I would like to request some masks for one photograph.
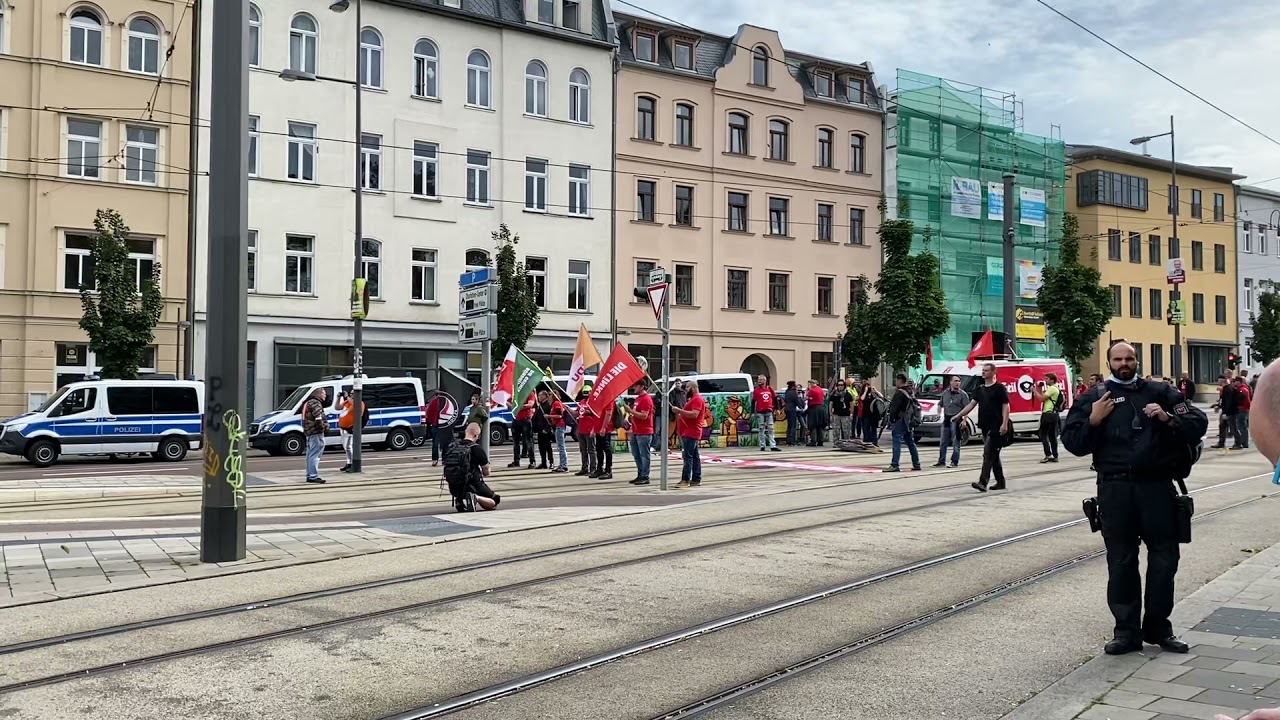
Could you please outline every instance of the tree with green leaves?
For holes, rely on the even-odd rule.
[[[1080,242],[1078,220],[1074,215],[1067,213],[1063,215],[1062,238],[1059,262],[1045,266],[1042,272],[1042,285],[1037,294],[1037,302],[1047,327],[1061,347],[1063,355],[1077,376],[1081,374],[1082,363],[1093,354],[1095,343],[1110,321],[1113,310],[1112,296],[1109,289],[1101,285],[1101,277],[1099,269],[1079,263]]]
[[[1251,360],[1265,366],[1280,356],[1280,297],[1273,286],[1257,296],[1257,312],[1250,315],[1253,336],[1249,354]]]
[[[932,340],[946,332],[951,324],[939,278],[940,266],[938,258],[928,249],[933,235],[927,227],[924,233],[924,248],[917,254],[910,253],[915,226],[912,221],[903,219],[890,220],[884,217],[884,202],[881,201],[881,220],[879,234],[883,250],[883,264],[875,288],[878,298],[869,305],[868,340],[889,366],[898,369],[919,367],[926,347]]]
[[[497,320],[497,335],[491,346],[491,361],[496,364],[501,363],[511,345],[524,349],[539,322],[539,309],[534,289],[526,270],[525,264],[517,257],[516,248],[520,238],[504,223],[491,236],[498,249],[496,257],[497,280],[501,286],[499,293],[499,309]]]
[[[144,351],[154,342],[154,329],[162,314],[164,301],[160,286],[160,263],[153,264],[149,275],[140,276],[138,266],[130,260],[128,247],[129,229],[120,213],[111,209],[97,211],[94,223],[97,233],[91,255],[93,287],[81,287],[82,317],[79,324],[89,337],[89,344],[102,368],[101,376],[113,379],[135,379]]]
[[[851,373],[865,379],[876,376],[883,358],[872,340],[870,299],[866,290],[867,280],[866,275],[860,275],[858,279],[855,295],[851,298],[846,315],[846,330],[841,339],[842,356],[846,366]]]

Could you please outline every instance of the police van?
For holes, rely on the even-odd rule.
[[[376,449],[406,450],[414,441],[427,437],[426,408],[421,380],[417,376],[361,378],[362,400],[368,412],[368,424],[362,428],[362,444],[370,444]],[[305,450],[305,437],[302,430],[302,411],[305,401],[318,389],[324,389],[326,396],[324,404],[329,426],[325,439],[325,446],[341,446],[338,424],[340,398],[353,390],[352,376],[331,376],[324,379],[297,387],[274,411],[256,418],[249,426],[249,443],[252,448],[264,450],[273,455],[301,455]]]
[[[0,431],[0,453],[22,456],[37,467],[49,467],[62,455],[99,455],[133,453],[151,453],[157,459],[174,462],[183,460],[189,451],[201,448],[204,392],[203,382],[162,379],[118,380],[89,379],[64,385],[38,409],[3,421]]]

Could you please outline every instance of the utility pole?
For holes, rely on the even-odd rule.
[[[1174,247],[1178,249],[1180,256],[1180,244],[1178,238],[1178,215],[1180,196],[1177,182],[1176,155],[1174,128],[1174,116],[1170,115],[1171,175],[1172,188],[1171,197],[1172,231],[1171,235]],[[1173,378],[1181,378],[1183,352],[1181,334],[1181,322],[1176,322],[1174,326],[1174,340],[1175,350],[1172,359]],[[1181,299],[1180,284],[1174,284],[1171,291],[1171,298],[1175,303]]]
[[[995,348],[996,354],[1006,354],[1016,343],[1016,334],[1015,299],[1017,295],[1017,287],[1014,249],[1015,245],[1014,190],[1015,177],[1014,173],[1004,173],[1003,178],[1003,291],[1003,330],[1006,336],[1007,348]]]
[[[242,561],[246,553],[246,484],[243,464],[247,429],[242,413],[246,406],[247,324],[247,228],[248,10],[249,0],[221,0],[210,4],[212,14],[209,195],[209,229],[207,287],[211,289],[208,306],[205,378],[204,452],[200,556],[203,563]]]
[[[363,229],[363,147],[362,124],[362,88],[364,79],[361,75],[361,51],[362,5],[361,0],[355,0],[355,67],[357,76],[355,86],[355,224],[353,279],[353,294],[358,288],[359,292],[353,299],[361,302],[361,311],[353,318],[353,361],[352,412],[356,414],[352,427],[352,452],[351,473],[359,473],[362,469],[362,405],[363,298],[365,289],[359,281],[364,278],[362,255]]]
[[[664,491],[668,489],[668,481],[669,447],[668,443],[670,423],[670,389],[671,385],[670,376],[670,276],[666,275],[665,280],[667,287],[663,294],[661,326],[662,338],[662,376],[666,381],[667,388],[663,391],[662,408],[662,435],[660,451],[660,490]]]

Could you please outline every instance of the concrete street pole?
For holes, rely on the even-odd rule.
[[[481,345],[481,353],[482,359],[480,401],[487,410],[492,410],[489,406],[492,383],[492,339],[485,339]],[[490,428],[491,424],[488,411],[485,413],[486,421],[483,427],[480,440],[481,446],[487,455],[490,450]],[[512,406],[513,413],[519,409]],[[492,326],[490,322],[486,319],[486,323]]]
[[[1170,120],[1171,168],[1171,180],[1173,189],[1171,193],[1172,237],[1174,247],[1178,248],[1180,256],[1180,245],[1178,239],[1178,215],[1180,196],[1177,183],[1176,154],[1174,127],[1174,118],[1171,114]],[[1180,379],[1183,365],[1182,360],[1183,354],[1181,334],[1181,321],[1174,323],[1174,344],[1176,349],[1173,355],[1172,362],[1173,378]],[[1181,299],[1180,284],[1174,284],[1171,293],[1171,299],[1175,302]]]
[[[247,236],[248,0],[220,0],[212,5],[211,77],[207,283],[210,292],[207,320],[203,474],[200,561],[213,563],[243,560],[246,553],[246,484],[244,471],[247,347]]]
[[[668,291],[664,293],[661,322],[662,340],[662,376],[666,382],[666,386],[662,393],[662,413],[660,453],[660,490],[664,491],[668,489],[668,481],[670,414],[670,389],[672,385],[670,375],[670,284],[671,277],[667,275]]]
[[[1015,227],[1014,208],[1015,174],[1006,172],[1003,176],[1004,203],[1003,208],[1003,330],[1006,336],[1007,348],[994,348],[997,354],[1006,354],[1009,348],[1016,347],[1016,307],[1017,287],[1014,249],[1015,245]]]
[[[362,120],[362,88],[364,79],[361,75],[361,54],[362,0],[355,0],[355,47],[357,76],[355,86],[355,223],[353,279],[358,280],[364,277],[362,257],[363,225],[363,153]],[[352,455],[351,472],[357,473],[362,471],[362,384],[363,318],[358,316],[353,319],[353,367],[352,412],[356,413],[352,428]],[[363,297],[356,298],[363,304]]]

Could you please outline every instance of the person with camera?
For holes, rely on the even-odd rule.
[[[345,390],[340,394],[339,406],[339,417],[338,422],[346,463],[339,472],[347,473],[352,472],[353,464],[353,429],[356,418],[356,414],[354,410],[353,396],[350,391]],[[362,400],[359,415],[359,419],[362,428],[367,427],[369,418],[367,405]]]
[[[1144,641],[1170,652],[1187,653],[1188,645],[1175,637],[1169,618],[1174,606],[1174,583],[1180,557],[1179,543],[1189,529],[1190,516],[1173,485],[1188,474],[1208,425],[1207,416],[1172,386],[1140,379],[1134,346],[1120,341],[1107,350],[1110,378],[1086,392],[1071,409],[1062,432],[1062,445],[1075,456],[1092,455],[1097,478],[1096,512],[1105,545],[1108,568],[1107,602],[1116,621],[1113,639],[1105,647],[1106,654],[1119,655],[1141,650]],[[1140,541],[1148,547],[1145,615],[1138,554]]]

